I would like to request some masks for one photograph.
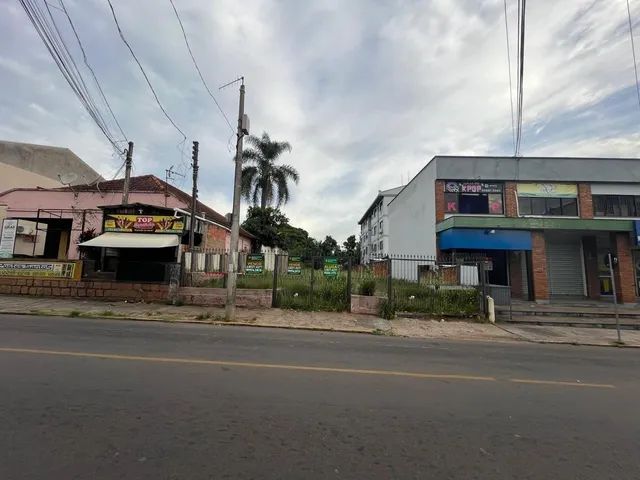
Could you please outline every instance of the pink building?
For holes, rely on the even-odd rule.
[[[33,243],[35,256],[53,259],[79,259],[78,244],[83,233],[102,233],[102,212],[98,207],[121,204],[124,179],[117,180],[60,188],[16,188],[0,193],[0,205],[6,206],[6,217],[36,222],[38,226],[35,232],[31,232],[26,242]],[[191,196],[177,188],[152,175],[131,177],[128,204],[138,203],[175,209],[178,214],[187,217],[191,207]],[[197,231],[202,232],[201,248],[212,250],[228,250],[230,245],[230,223],[227,218],[204,204],[198,202],[197,209],[198,227]],[[253,237],[250,233],[240,229],[239,251],[250,251]],[[28,256],[23,247],[21,253]],[[26,239],[20,239],[23,245]]]

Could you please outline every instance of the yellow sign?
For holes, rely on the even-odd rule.
[[[10,260],[6,261],[0,261],[0,277],[23,277],[57,279],[66,279],[79,280],[81,276],[81,261],[57,262],[59,261],[25,261]]]
[[[179,234],[183,232],[184,228],[184,222],[182,217],[155,215],[110,214],[106,214],[104,224],[104,232],[153,233],[166,233]]]
[[[575,198],[578,194],[577,186],[574,184],[550,183],[519,183],[517,187],[519,196],[532,197],[556,197]]]

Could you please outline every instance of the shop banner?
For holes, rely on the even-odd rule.
[[[104,227],[104,232],[147,233],[164,233],[179,234],[183,233],[184,227],[184,222],[182,217],[167,216],[159,215],[143,215],[121,214],[105,214]]]
[[[339,268],[337,258],[333,257],[324,257],[324,276],[334,278],[338,276]]]
[[[518,193],[519,196],[532,197],[556,197],[575,198],[578,194],[577,186],[573,184],[545,183],[519,183],[517,187]]]
[[[503,189],[503,185],[499,183],[469,182],[457,182],[449,181],[445,183],[445,192],[450,193],[468,193],[472,194],[487,193],[502,193]]]
[[[299,256],[290,256],[288,259],[288,264],[287,273],[290,275],[301,275],[302,270],[302,266],[301,257]]]
[[[13,256],[16,235],[18,223],[18,219],[4,219],[2,224],[2,228],[0,240],[0,258],[12,258]]]
[[[0,277],[24,277],[54,279],[66,279],[79,280],[81,275],[81,262],[33,261],[23,261],[11,260],[9,261],[0,261]]]
[[[250,275],[259,275],[263,274],[264,270],[264,254],[248,254],[247,258],[245,270],[245,274]]]

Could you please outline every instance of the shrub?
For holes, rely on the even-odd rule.
[[[379,313],[378,311],[380,317],[385,319],[390,320],[394,319],[396,315],[396,306],[394,302],[387,299],[385,299],[380,302],[379,307]]]
[[[376,279],[365,279],[359,284],[358,293],[365,296],[374,296],[376,289]]]

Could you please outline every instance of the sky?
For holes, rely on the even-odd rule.
[[[291,201],[282,209],[292,223],[320,239],[330,234],[340,242],[359,231],[357,222],[380,190],[405,184],[435,155],[514,155],[504,0],[226,0],[174,0],[203,76],[235,128],[238,109],[238,84],[218,91],[219,86],[244,75],[246,84],[245,112],[251,117],[251,134],[269,133],[272,139],[291,142],[292,149],[281,160],[300,171],[300,184],[291,187]],[[169,0],[111,0],[123,31],[144,68],[165,109],[187,137],[187,143],[163,115],[134,60],[119,37],[106,0],[63,0],[111,107],[128,139],[134,141],[134,175],[153,173],[162,179],[170,165],[188,175],[174,182],[189,192],[191,140],[200,141],[200,196],[203,201],[222,214],[231,210],[234,142],[230,128],[204,88],[190,58]],[[538,0],[527,4],[522,156],[638,156],[640,116],[625,0]],[[68,147],[108,179],[114,175],[122,163],[65,82],[17,0],[0,0],[0,139]],[[54,19],[81,69],[82,55],[64,14],[52,7]],[[507,0],[507,18],[515,95],[516,0]],[[635,43],[640,50],[640,0],[631,0]]]

